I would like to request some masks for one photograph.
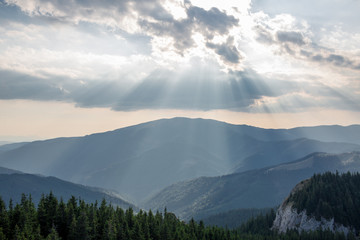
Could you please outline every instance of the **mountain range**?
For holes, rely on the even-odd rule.
[[[214,179],[228,177],[215,177],[230,174],[234,176],[242,176],[233,173],[241,173],[247,170],[246,177],[258,172],[253,169],[260,169],[296,160],[314,152],[340,153],[360,150],[360,125],[354,125],[346,127],[338,126],[330,126],[308,127],[289,129],[265,129],[242,125],[234,125],[212,120],[179,118],[159,120],[107,132],[94,134],[81,137],[59,138],[41,141],[0,146],[0,166],[18,170],[28,173],[52,176],[71,182],[115,190],[127,198],[137,203],[143,202],[164,188],[178,182],[205,176]],[[202,178],[195,181],[212,181],[207,178]]]
[[[349,171],[353,172],[360,171],[360,152],[354,152],[350,153],[337,154],[321,153],[314,153],[296,161],[266,168],[228,175],[216,177],[204,177],[171,185],[155,195],[144,204],[146,208],[157,209],[162,209],[166,206],[168,210],[173,212],[181,218],[186,219],[192,218],[201,219],[214,214],[240,208],[262,208],[273,207],[279,205],[289,193],[294,186],[299,182],[310,177],[316,173],[321,173],[329,171],[333,172],[337,171],[341,172],[345,172]]]

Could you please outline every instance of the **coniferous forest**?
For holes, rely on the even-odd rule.
[[[203,222],[191,220],[187,223],[178,219],[174,214],[166,211],[157,213],[140,211],[136,213],[130,208],[126,210],[112,207],[104,200],[100,203],[86,203],[73,197],[66,202],[59,200],[51,193],[42,197],[36,209],[30,196],[23,195],[20,203],[13,205],[11,201],[8,206],[0,199],[0,240],[5,239],[37,239],[111,239],[162,240],[173,239],[177,240],[186,239],[192,240],[197,239],[229,240],[234,239],[328,239],[346,239],[345,234],[320,231],[299,234],[295,230],[280,235],[270,230],[276,212],[272,211],[264,216],[262,215],[249,221],[238,228],[232,230],[214,226],[205,226]],[[347,238],[352,239],[353,235]]]
[[[306,209],[307,215],[313,215],[318,221],[322,217],[328,220],[334,218],[334,222],[347,226],[354,227],[358,232],[360,228],[360,174],[356,173],[352,174],[349,172],[345,174],[333,173],[328,172],[323,174],[317,174],[303,183],[304,185],[301,190],[297,191],[288,198],[287,202],[293,202],[295,208],[300,212]]]

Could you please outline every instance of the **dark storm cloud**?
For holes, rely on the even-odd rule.
[[[304,38],[302,34],[298,32],[290,31],[278,31],[276,34],[277,38],[279,42],[283,42],[292,43],[300,46],[305,44]]]

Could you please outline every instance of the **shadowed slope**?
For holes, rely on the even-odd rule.
[[[187,219],[191,217],[202,218],[217,213],[240,208],[256,208],[273,207],[281,203],[283,199],[287,196],[292,188],[299,182],[310,177],[315,173],[322,173],[328,171],[337,171],[341,172],[352,171],[360,171],[360,152],[355,152],[351,153],[337,154],[318,153],[312,154],[300,160],[267,168],[217,177],[204,177],[189,181],[177,183],[164,189],[146,202],[145,207],[153,209],[161,209],[166,206],[168,210],[173,212],[182,218]]]

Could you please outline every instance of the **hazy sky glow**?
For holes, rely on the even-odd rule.
[[[7,140],[79,135],[108,130],[160,118],[179,116],[211,118],[238,124],[246,124],[264,127],[285,128],[304,125],[335,124],[346,125],[360,123],[360,14],[360,0],[299,1],[271,0],[221,0],[217,1],[199,0],[129,0],[113,1],[77,0],[73,1],[53,0],[0,0],[0,140]]]

